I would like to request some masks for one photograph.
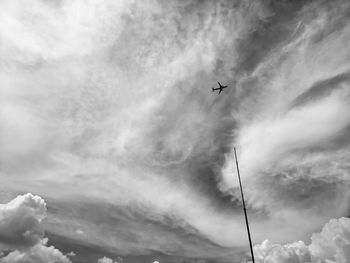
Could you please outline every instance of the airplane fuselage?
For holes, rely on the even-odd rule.
[[[222,86],[218,81],[219,88],[212,88],[212,92],[217,91],[215,90],[219,90],[219,94],[218,92],[219,95],[223,90],[224,89],[228,87],[226,86]]]

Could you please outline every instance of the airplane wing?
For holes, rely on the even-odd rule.
[[[222,90],[221,88],[218,94],[219,94],[223,91]]]

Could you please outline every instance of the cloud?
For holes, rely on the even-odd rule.
[[[38,1],[5,1],[0,2],[0,80],[1,180],[5,190],[13,193],[33,191],[49,200],[48,215],[42,225],[53,233],[78,243],[93,245],[128,254],[145,254],[155,251],[167,254],[232,259],[246,241],[232,157],[233,143],[237,146],[254,238],[258,243],[267,237],[275,243],[303,238],[332,217],[344,215],[349,207],[349,153],[346,142],[349,130],[348,48],[349,38],[346,1],[339,1],[335,4],[316,3],[290,4],[285,1],[155,1]],[[210,89],[218,80],[231,86],[224,96],[212,96]],[[44,238],[40,231],[32,241],[31,245]]]
[[[27,250],[21,250],[23,251],[16,250],[11,252],[6,256],[0,259],[2,263],[71,263],[71,260],[60,251],[52,246],[46,246],[47,242],[47,239],[43,239],[37,244],[31,247]]]
[[[307,245],[302,241],[294,242],[294,243],[282,245],[278,244],[274,244],[267,240],[264,241],[259,245],[254,246],[255,258],[256,262],[273,263],[303,263],[307,262],[328,263],[345,263],[350,262],[350,218],[332,219],[325,225],[320,233],[313,234],[311,238],[311,244]]]
[[[319,258],[326,261],[327,260],[333,261],[337,263],[345,263],[350,261],[350,218],[341,218],[339,219],[333,219],[323,227],[322,231],[318,234],[314,234],[311,238],[312,241],[309,248],[313,256],[317,259]]]
[[[11,251],[7,254],[0,258],[1,263],[72,263],[69,259],[58,250],[52,246],[48,247],[47,245],[48,239],[44,238],[44,230],[42,226],[42,221],[46,216],[46,203],[41,197],[28,194],[18,196],[7,204],[0,204],[0,240],[1,242],[0,251]]]
[[[109,258],[105,257],[98,259],[97,263],[113,263],[113,260]]]
[[[345,1],[337,1],[337,4],[323,5],[318,2],[313,4],[303,6],[291,20],[284,25],[291,34],[281,42],[276,41],[272,51],[264,55],[264,59],[260,60],[251,73],[240,79],[237,85],[237,108],[232,110],[232,114],[237,121],[237,128],[233,132],[234,138],[229,149],[237,148],[246,200],[258,240],[267,234],[274,235],[273,225],[277,225],[287,233],[271,236],[272,242],[291,241],[297,239],[305,239],[315,227],[320,227],[331,218],[347,215],[349,207],[349,144],[348,140],[350,123],[350,84],[348,76],[349,64],[349,49],[344,45],[349,38],[349,21],[344,10],[348,10],[349,4]],[[221,190],[234,196],[235,200],[240,200],[233,153],[231,149],[226,155],[219,184]],[[313,7],[318,12],[312,12]]]
[[[264,262],[268,263],[277,262],[285,263],[292,262],[311,262],[311,257],[310,252],[308,248],[305,243],[301,241],[290,244],[285,245],[273,244],[266,239],[262,244],[254,247],[255,258],[256,262]]]
[[[283,166],[283,160],[288,153],[301,152],[308,148],[315,147],[323,143],[327,140],[331,140],[346,129],[350,124],[350,117],[348,113],[350,110],[348,98],[350,91],[347,87],[344,91],[334,92],[330,95],[307,106],[290,110],[281,116],[266,117],[262,120],[256,121],[246,126],[241,128],[238,140],[242,149],[240,160],[241,165],[245,172],[246,176],[251,176],[256,174],[263,170],[269,170],[276,165],[276,162],[281,162],[279,166]],[[233,171],[232,166],[227,169]]]
[[[0,156],[3,164],[2,172],[7,188],[15,192],[33,191],[52,200],[52,205],[73,199],[83,208],[86,202],[125,209],[126,214],[138,211],[144,223],[140,223],[136,243],[115,236],[105,229],[115,229],[113,220],[105,220],[106,228],[92,227],[91,235],[79,235],[81,239],[89,238],[91,243],[100,244],[98,240],[114,240],[113,245],[128,252],[145,253],[149,248],[173,251],[183,246],[187,253],[197,250],[195,245],[189,250],[175,237],[167,242],[146,238],[148,220],[155,220],[161,225],[183,226],[185,233],[198,231],[200,239],[210,238],[221,244],[242,244],[240,239],[234,240],[223,225],[232,227],[240,236],[244,233],[230,215],[216,211],[216,204],[220,204],[224,195],[216,188],[214,169],[227,147],[225,141],[235,121],[230,118],[231,92],[223,101],[213,97],[208,86],[216,84],[216,78],[230,81],[233,75],[232,68],[238,55],[231,47],[257,23],[267,15],[262,3],[234,5],[231,1],[201,2],[196,1],[165,3],[158,1],[143,3],[136,1],[113,1],[100,3],[88,1],[63,1],[57,4],[33,0],[29,3],[3,1],[2,32],[0,36],[6,44],[0,51],[7,66],[1,69],[1,79],[5,84],[1,88],[1,139],[3,146]],[[50,214],[46,220],[56,226],[55,233],[64,233],[71,238],[76,238],[75,231],[66,231],[65,214],[71,203],[56,215]],[[67,220],[77,222],[77,229],[85,229],[96,224],[93,220],[85,222],[77,212],[73,212]],[[25,32],[25,41],[18,41]],[[216,70],[217,63],[224,70]],[[212,183],[203,183],[203,177]],[[218,77],[211,75],[215,69]],[[168,224],[168,217],[175,219]],[[91,209],[90,219],[95,216]],[[215,245],[207,245],[216,249]]]
[[[46,206],[45,202],[41,197],[30,194],[19,196],[6,204],[0,204],[0,239],[1,247],[6,247],[13,248],[31,246],[39,242],[43,238],[44,232],[41,223],[46,214]]]

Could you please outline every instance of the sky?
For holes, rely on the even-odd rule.
[[[254,248],[258,263],[302,263],[307,262],[350,263],[350,48],[350,2],[343,0],[326,1],[276,0],[247,1],[231,0],[204,1],[194,0],[1,0],[0,8],[0,263],[7,263],[147,263],[221,263],[250,261],[248,242],[233,152],[237,150]],[[228,86],[220,95],[212,91],[219,82]]]

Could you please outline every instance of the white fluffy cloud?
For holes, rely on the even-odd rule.
[[[38,243],[43,238],[44,232],[40,224],[46,213],[46,206],[45,202],[41,197],[32,195],[31,193],[19,196],[6,204],[0,204],[0,247],[15,248],[25,246],[31,246]]]
[[[27,250],[20,251],[16,250],[11,252],[6,256],[0,259],[2,263],[71,263],[70,259],[66,256],[60,251],[52,246],[46,246],[47,239],[44,239],[37,244]]]
[[[280,245],[282,244],[273,244],[267,240],[263,241],[261,244],[254,247],[256,263],[305,263],[309,262],[318,263],[350,263],[350,219],[348,218],[331,219],[323,228],[321,232],[316,234],[313,234],[311,238],[311,244],[307,245],[302,241],[295,242],[290,244]]]
[[[17,197],[8,203],[0,205],[0,239],[1,243],[0,250],[12,250],[10,253],[0,259],[0,263],[67,263],[72,262],[64,255],[58,250],[52,246],[46,246],[48,241],[44,236],[44,230],[41,225],[42,220],[46,217],[46,202],[40,197],[29,193]]]
[[[75,256],[75,252],[71,252],[65,255],[53,246],[47,246],[48,239],[44,237],[44,231],[41,222],[46,216],[46,202],[39,196],[28,193],[27,194],[18,196],[14,199],[6,204],[0,204],[0,239],[1,243],[0,250],[0,263],[72,263],[68,256]],[[98,259],[97,263],[113,263],[113,260],[104,256],[103,258]],[[7,251],[10,250],[9,253],[2,254],[2,251]]]
[[[328,223],[324,226],[321,232],[313,235],[311,239],[312,241],[309,247],[311,253],[316,259],[329,260],[329,262],[344,263],[350,262],[350,218],[341,218],[339,219],[333,219]]]
[[[97,263],[113,263],[113,260],[109,258],[105,257],[98,259]],[[117,263],[116,261],[115,263]]]

